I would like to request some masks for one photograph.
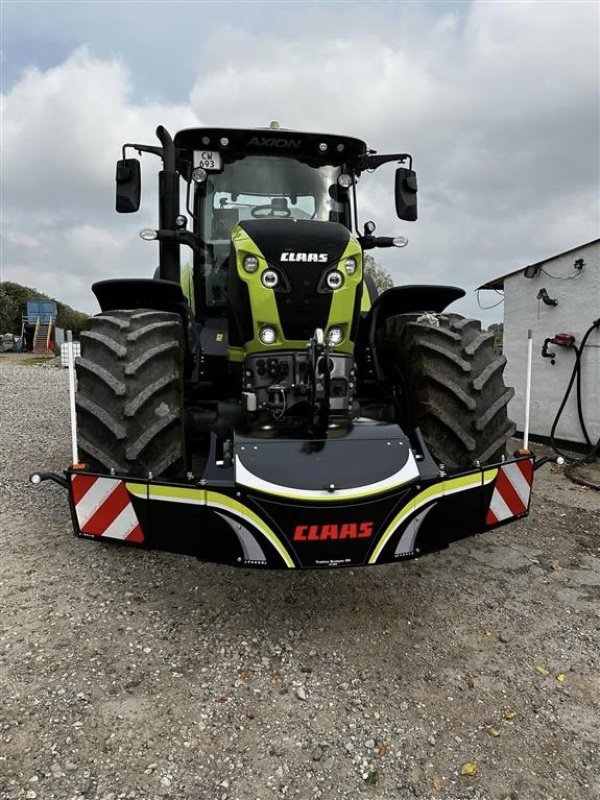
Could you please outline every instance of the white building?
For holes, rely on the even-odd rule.
[[[587,243],[487,282],[479,289],[504,290],[504,352],[508,361],[505,374],[506,383],[515,387],[515,395],[509,406],[509,414],[522,432],[524,423],[527,345],[528,328],[533,331],[533,358],[530,429],[532,437],[549,437],[553,423],[568,385],[577,356],[573,349],[548,343],[546,351],[555,354],[555,358],[543,357],[542,352],[545,340],[561,333],[572,334],[579,348],[587,331],[600,316],[600,238]],[[588,338],[581,354],[581,399],[584,421],[591,441],[595,443],[600,436],[600,328],[594,328]],[[577,388],[575,384],[555,432],[556,439],[585,444],[578,418],[576,398]]]

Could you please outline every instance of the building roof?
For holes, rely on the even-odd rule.
[[[478,291],[488,289],[492,290],[503,289],[505,279],[522,272],[529,267],[540,267],[555,259],[600,242],[599,238],[572,248],[555,255],[549,257],[533,264],[527,265],[495,278],[478,287]]]

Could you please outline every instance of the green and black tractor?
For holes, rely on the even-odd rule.
[[[394,207],[401,221],[417,219],[417,181],[410,154],[378,154],[359,139],[281,129],[275,122],[267,129],[200,128],[179,131],[173,138],[162,125],[156,131],[160,146],[126,143],[116,173],[118,213],[137,212],[141,202],[140,160],[127,157],[130,150],[159,156],[159,228],[140,231],[142,239],[158,242],[159,264],[153,278],[105,280],[92,286],[101,308],[81,337],[81,358],[77,360],[77,424],[81,463],[68,471],[74,522],[79,535],[118,539],[245,566],[323,567],[392,561],[442,547],[450,541],[527,514],[533,460],[506,460],[505,447],[515,428],[506,415],[512,392],[502,382],[505,360],[479,322],[445,310],[465,292],[453,286],[413,285],[395,287],[378,294],[374,281],[363,271],[366,250],[405,245],[404,237],[376,236],[374,222],[359,223],[357,188],[361,175],[395,161]],[[521,492],[521,505],[501,507],[501,482],[512,467]],[[104,510],[112,487],[119,486],[121,501]]]

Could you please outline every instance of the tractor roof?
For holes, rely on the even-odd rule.
[[[195,128],[178,131],[173,142],[177,148],[191,150],[217,150],[234,158],[249,155],[278,155],[296,157],[337,165],[358,159],[368,153],[366,143],[356,138],[329,134],[312,133],[278,128],[254,129],[210,128]]]

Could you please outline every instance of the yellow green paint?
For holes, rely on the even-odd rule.
[[[288,340],[283,337],[283,328],[280,319],[274,290],[264,286],[261,279],[262,273],[268,268],[268,264],[262,253],[254,241],[238,224],[232,231],[232,241],[236,252],[237,270],[239,278],[247,285],[253,320],[253,338],[245,344],[243,348],[228,348],[228,358],[233,361],[243,361],[245,354],[265,353],[276,350],[302,350],[306,348],[307,342],[303,340]],[[335,347],[335,352],[352,355],[354,348],[354,344],[349,337],[356,293],[360,289],[362,278],[362,251],[356,239],[351,236],[338,265],[345,278],[343,286],[334,291],[325,333],[332,327],[341,327],[344,331],[344,341]],[[259,338],[259,330],[266,325],[274,327],[277,335],[275,342],[266,346]],[[253,273],[248,273],[243,267],[244,258],[249,255],[255,256],[258,260],[258,269]],[[353,275],[348,275],[344,266],[345,260],[350,257],[356,258],[357,268]]]
[[[462,476],[443,481],[428,487],[416,495],[394,518],[382,535],[368,562],[370,564],[376,563],[383,549],[396,529],[411,515],[430,501],[441,498],[447,495],[480,487],[489,483],[496,477],[498,470],[493,469]]]
[[[208,490],[206,494],[207,503],[208,507],[215,506],[225,508],[244,520],[249,522],[256,528],[262,532],[275,548],[282,558],[289,569],[295,569],[294,563],[278,536],[273,531],[258,515],[246,506],[233,498],[221,493]]]

